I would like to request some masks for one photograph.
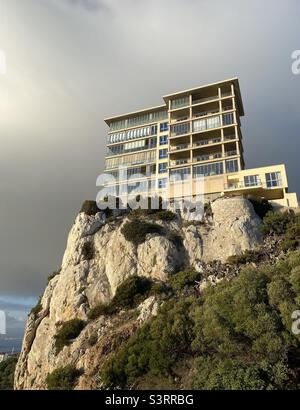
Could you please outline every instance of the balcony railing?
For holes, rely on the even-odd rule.
[[[225,154],[226,157],[233,156],[234,156],[238,155],[236,150],[231,150],[233,151],[227,151]]]
[[[182,159],[174,160],[170,161],[170,164],[171,166],[182,165],[190,163],[191,161],[190,159],[184,158],[186,159]]]
[[[197,162],[205,161],[215,159],[222,158],[222,153],[220,152],[218,153],[217,153],[206,155],[202,155],[195,157],[194,156],[194,161]]]
[[[246,184],[244,182],[240,182],[225,184],[225,190],[242,189],[256,187],[266,187],[265,183],[264,185],[259,179],[256,183]]]
[[[237,136],[235,134],[231,134],[233,135],[224,136],[224,140],[227,141],[231,141],[237,139]]]
[[[172,146],[170,147],[170,151],[175,151],[185,149],[187,149],[191,147],[190,144],[178,144],[180,145]]]
[[[198,141],[193,144],[193,147],[195,147],[211,144],[218,143],[222,142],[221,138],[212,138],[214,139],[209,139]]]
[[[207,102],[211,101],[216,100],[220,97],[217,95],[213,96],[212,96],[199,99],[193,100],[192,103],[194,105],[206,102]]]

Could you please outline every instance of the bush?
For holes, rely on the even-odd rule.
[[[14,378],[14,374],[16,365],[18,358],[15,356],[11,357],[9,357],[9,358],[0,363],[0,390],[13,390]]]
[[[262,219],[266,216],[268,212],[272,212],[273,211],[273,207],[272,206],[268,201],[264,199],[260,200],[253,199],[249,199],[250,202],[252,203],[255,213]]]
[[[152,281],[147,278],[133,275],[129,277],[117,288],[116,293],[110,304],[113,307],[117,309],[129,308],[133,308],[139,304],[144,298],[148,296],[152,285]]]
[[[59,368],[55,370],[51,373],[47,375],[46,381],[48,390],[73,390],[75,386],[78,377],[83,373],[74,366],[70,365],[68,366]]]
[[[242,253],[243,254],[237,255],[233,255],[231,256],[227,259],[227,263],[231,265],[241,265],[249,263],[256,263],[260,262],[261,256],[260,252],[259,251],[251,250],[247,250]]]
[[[213,287],[208,287],[202,297],[173,297],[162,305],[156,317],[150,319],[104,364],[101,374],[102,379],[107,387],[118,387],[125,388],[138,386],[145,376],[149,380],[164,377],[178,378],[180,388],[211,389],[299,389],[300,371],[300,337],[292,332],[292,311],[299,310],[300,296],[300,261],[296,253],[285,255],[277,264],[264,264],[258,267],[244,267],[239,275],[228,281],[222,281]],[[185,274],[179,274],[179,289],[186,283]],[[180,374],[185,365],[191,369],[188,374]]]
[[[64,346],[69,345],[81,332],[85,326],[85,322],[81,320],[77,319],[73,319],[71,320],[63,323],[55,336],[55,342],[56,354],[57,354],[62,350]]]
[[[122,233],[126,239],[128,241],[132,242],[136,246],[144,242],[147,234],[152,233],[162,234],[163,230],[162,227],[156,224],[138,220],[139,219],[135,219],[135,220],[125,223],[121,230]]]
[[[91,320],[95,319],[102,315],[111,315],[122,309],[130,309],[135,307],[145,299],[150,293],[152,286],[152,281],[147,278],[134,275],[128,278],[117,288],[116,293],[110,303],[106,304],[100,304],[94,308],[90,310],[87,317]]]
[[[94,244],[91,242],[85,242],[82,249],[82,254],[84,259],[86,260],[90,260],[94,258],[95,254]]]
[[[90,200],[85,200],[81,208],[80,212],[84,212],[85,214],[89,216],[93,216],[100,212],[100,210],[97,205],[96,201]]]
[[[281,235],[285,233],[289,224],[290,224],[295,221],[293,220],[295,219],[294,215],[286,211],[286,212],[283,213],[279,212],[268,212],[264,218],[263,221],[262,230],[263,234],[274,234]]]
[[[93,320],[97,319],[99,316],[106,315],[113,313],[113,309],[110,308],[109,304],[105,304],[101,303],[90,310],[87,315],[88,317],[88,319]]]
[[[154,218],[157,220],[165,221],[169,222],[175,220],[177,217],[177,215],[173,212],[169,210],[163,210],[154,214]]]
[[[192,339],[192,323],[189,316],[191,304],[195,301],[192,299],[186,299],[177,301],[172,300],[164,304],[160,310],[158,316],[145,323],[125,344],[116,355],[105,363],[101,371],[101,378],[105,385],[109,387],[113,386],[124,387],[135,382],[137,378],[148,373],[155,377],[168,375],[173,365],[176,363],[183,353],[187,351]]]
[[[287,250],[294,250],[298,248],[300,244],[300,223],[297,219],[297,222],[294,223],[289,225],[283,240],[281,244],[281,248],[286,251]]]
[[[178,272],[178,273],[170,277],[169,282],[173,290],[177,291],[181,290],[186,286],[190,286],[195,284],[195,281],[200,280],[200,274],[193,270],[186,270],[184,271]]]

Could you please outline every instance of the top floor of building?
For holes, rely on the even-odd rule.
[[[135,134],[131,135],[130,130],[136,131],[136,136],[143,133],[143,127],[145,128],[144,132],[149,132],[151,135],[157,132],[156,128],[158,124],[168,123],[168,125],[174,124],[183,125],[189,120],[206,117],[210,117],[212,121],[218,122],[214,117],[224,112],[236,111],[239,117],[244,116],[244,109],[238,79],[234,78],[227,80],[177,92],[170,94],[164,96],[162,105],[112,117],[106,118],[105,121],[109,128],[109,134],[118,135],[120,134],[120,138],[114,138],[119,141],[128,139],[125,130],[130,138],[134,138]],[[108,143],[118,142],[111,138]]]

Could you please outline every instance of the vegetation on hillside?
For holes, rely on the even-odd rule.
[[[47,375],[46,381],[48,390],[73,390],[75,386],[76,382],[78,378],[82,372],[72,365],[68,365],[68,366],[56,369],[51,373]]]
[[[194,288],[199,276],[189,268],[169,278],[173,296],[162,305],[157,316],[149,320],[114,353],[108,358],[101,371],[101,379],[107,387],[138,387],[142,381],[148,380],[148,388],[152,387],[151,380],[156,379],[172,381],[174,387],[198,389],[300,389],[300,335],[295,334],[292,313],[300,309],[300,252],[299,248],[300,230],[299,218],[292,214],[276,214],[272,212],[266,215],[263,226],[265,234],[279,235],[283,251],[280,257],[267,263],[257,260],[259,266],[249,265],[242,267],[241,272],[229,281],[224,280],[215,286],[209,286],[201,294]],[[258,255],[250,252],[242,255],[240,260],[237,259],[231,263],[244,264]]]
[[[115,313],[121,309],[130,309],[135,307],[145,299],[149,295],[153,285],[153,282],[149,279],[145,277],[135,275],[129,277],[120,284],[116,291],[116,293],[110,303],[106,304],[100,304],[91,309],[88,314],[88,318],[91,320],[95,319],[101,315],[110,315]]]
[[[16,364],[18,359],[17,356],[13,356],[0,363],[0,390],[11,390],[13,389],[14,379],[14,375]]]
[[[79,319],[73,319],[71,320],[63,323],[60,327],[56,335],[55,336],[55,342],[56,354],[57,354],[62,350],[64,346],[68,345],[77,337],[78,337],[81,332],[84,328],[85,326],[85,322]]]

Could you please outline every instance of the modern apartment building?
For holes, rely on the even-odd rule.
[[[200,176],[204,176],[204,195],[206,200],[212,200],[220,196],[230,196],[239,195],[269,199],[274,205],[294,207],[298,206],[296,193],[288,193],[288,183],[284,165],[275,165],[254,169],[245,169],[243,142],[241,127],[241,118],[245,114],[238,79],[235,78],[163,96],[164,103],[159,106],[105,119],[109,129],[105,172],[116,179],[106,183],[109,194],[122,198],[132,191],[148,194],[167,195],[171,201],[179,194],[172,187],[174,178],[182,179],[189,184],[193,196],[197,195],[198,186],[195,182]]]

